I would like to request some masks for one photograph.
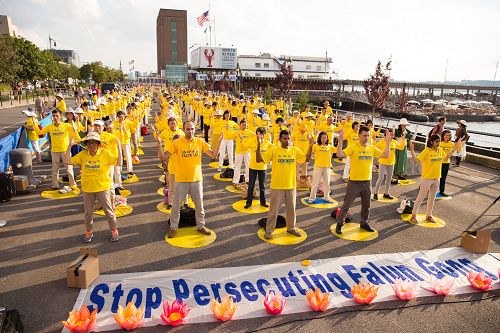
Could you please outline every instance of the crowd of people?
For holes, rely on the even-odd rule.
[[[245,211],[252,206],[257,179],[259,183],[259,205],[269,209],[264,237],[271,240],[281,206],[285,205],[287,233],[300,238],[301,233],[296,226],[296,199],[297,187],[310,187],[307,203],[314,204],[320,196],[325,203],[333,202],[330,183],[333,157],[342,159],[345,163],[342,177],[347,185],[335,228],[336,234],[342,234],[342,227],[349,208],[357,197],[361,198],[360,228],[368,232],[375,232],[368,222],[371,199],[394,199],[389,192],[393,179],[404,180],[409,148],[414,163],[422,163],[422,178],[411,221],[417,223],[416,215],[423,200],[427,195],[427,221],[435,222],[432,214],[436,192],[446,197],[445,188],[450,159],[458,150],[457,165],[465,154],[465,143],[468,138],[465,121],[461,121],[453,143],[451,132],[445,129],[445,120],[441,120],[429,135],[425,149],[416,157],[414,150],[415,134],[408,129],[410,123],[403,117],[396,128],[382,130],[382,126],[375,127],[371,119],[356,118],[350,112],[343,117],[332,109],[327,101],[313,111],[307,106],[301,111],[282,99],[265,102],[258,96],[247,97],[182,88],[139,87],[102,92],[95,90],[78,94],[78,102],[74,109],[67,107],[64,96],[57,94],[55,105],[51,111],[52,123],[42,129],[39,125],[37,112],[25,111],[28,120],[25,126],[38,162],[42,162],[38,138],[47,134],[50,139],[52,171],[52,189],[66,192],[78,189],[76,180],[80,179],[84,202],[86,231],[82,241],[90,242],[92,238],[94,203],[98,202],[108,219],[112,242],[119,239],[114,206],[114,195],[123,191],[123,179],[134,178],[134,161],[138,160],[139,138],[142,130],[147,127],[153,98],[159,103],[160,111],[155,113],[153,131],[158,146],[158,156],[163,166],[168,195],[165,205],[171,211],[168,238],[176,237],[181,211],[191,197],[194,204],[197,229],[201,233],[208,236],[212,231],[206,227],[203,197],[202,155],[206,155],[217,164],[217,172],[222,172],[224,165],[233,170],[232,184],[236,190],[247,191]],[[66,169],[70,186],[61,190],[59,180],[61,161]],[[269,204],[266,200],[265,182],[267,169],[271,168],[270,179]],[[374,168],[380,173],[374,185],[371,180]],[[312,176],[307,171],[312,158]],[[75,176],[73,166],[78,166],[79,174]],[[126,173],[121,170],[125,160]]]

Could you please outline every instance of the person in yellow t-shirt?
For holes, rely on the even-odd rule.
[[[450,159],[442,161],[441,176],[440,180],[439,191],[436,197],[449,197],[445,193],[446,179],[449,171]],[[444,130],[441,134],[441,139],[440,148],[442,148],[447,155],[453,148],[455,144],[451,140],[451,132],[448,130]],[[458,150],[462,149],[460,145],[457,149]]]
[[[81,142],[87,148],[71,158],[70,164],[80,166],[82,171],[81,176],[81,184],[84,204],[86,231],[82,241],[86,243],[91,242],[93,235],[93,218],[95,201],[99,202],[107,218],[111,234],[110,241],[114,242],[119,240],[119,236],[113,204],[114,193],[110,189],[112,185],[112,181],[109,170],[111,166],[117,164],[117,156],[114,156],[109,150],[101,148],[103,144],[99,134],[91,131]]]
[[[339,126],[335,126],[333,123],[333,117],[328,115],[327,119],[326,124],[324,124],[318,128],[318,132],[323,132],[327,133],[329,142],[333,145],[334,143],[334,139],[339,136],[337,135],[338,131],[342,128]]]
[[[242,165],[244,163],[245,167],[244,178],[247,183],[249,180],[249,172],[250,154],[250,150],[245,145],[249,140],[255,136],[253,132],[247,129],[247,123],[245,119],[242,119],[240,122],[239,130],[235,132],[235,161],[233,182],[232,182],[234,186],[238,186],[240,182],[240,178]]]
[[[122,150],[122,153],[126,160],[128,177],[132,177],[134,175],[133,171],[133,167],[131,149],[130,141],[131,139],[131,134],[130,123],[125,121],[126,117],[125,113],[122,111],[117,111],[117,119],[114,123],[115,132],[117,137],[119,138]]]
[[[359,137],[358,132],[360,127],[359,122],[355,121],[351,123],[351,128],[347,131],[345,131],[344,140],[347,140],[347,147],[348,147],[355,144],[359,141]],[[350,171],[350,156],[347,156],[345,166],[344,164],[343,178],[344,182],[348,182],[349,175]]]
[[[306,153],[309,146],[309,142],[312,137],[306,130],[306,126],[302,123],[295,127],[295,131],[292,134],[291,138],[293,145],[301,150]],[[298,166],[298,173],[300,177],[305,178],[307,177],[307,162],[304,161],[303,163],[298,163],[297,168]]]
[[[320,132],[317,141],[312,148],[312,152],[314,155],[314,166],[311,189],[310,196],[308,200],[310,204],[316,200],[317,192],[320,183],[323,183],[324,200],[331,202],[330,193],[330,182],[332,162],[331,162],[332,154],[338,150],[330,144],[328,134],[325,132]]]
[[[455,143],[453,148],[447,153],[440,147],[441,139],[439,135],[434,134],[429,137],[426,148],[417,156],[415,155],[413,142],[410,142],[410,149],[412,157],[415,163],[422,163],[422,179],[420,185],[418,194],[413,207],[411,221],[413,223],[418,223],[416,216],[417,216],[419,208],[427,195],[426,221],[435,223],[436,221],[433,219],[432,214],[435,200],[439,185],[439,180],[441,176],[442,163],[450,159],[450,158],[460,145],[461,141],[459,140]]]
[[[339,133],[339,143],[337,149],[337,157],[342,158],[349,155],[351,164],[349,174],[349,178],[343,204],[337,217],[335,233],[342,234],[342,227],[344,223],[345,217],[351,205],[358,196],[361,197],[361,213],[360,228],[370,232],[375,232],[368,223],[369,213],[371,201],[371,184],[373,160],[374,157],[385,158],[389,157],[389,145],[390,136],[386,130],[386,137],[387,145],[383,151],[372,145],[368,144],[370,136],[369,128],[365,126],[360,126],[358,133],[358,142],[350,145],[343,149],[343,129]]]
[[[59,171],[61,160],[65,166],[69,179],[70,187],[74,189],[77,187],[74,177],[73,168],[71,165],[65,165],[69,162],[70,152],[69,152],[75,133],[73,128],[70,124],[61,122],[61,112],[57,109],[52,110],[52,119],[53,123],[48,125],[40,131],[40,135],[49,134],[51,142],[52,179],[52,189],[59,189]]]
[[[111,166],[110,167],[110,176],[113,181],[112,188],[114,190],[114,194],[120,195],[120,191],[124,190],[122,183],[121,172],[121,168],[123,163],[123,159],[120,141],[118,139],[113,133],[113,121],[109,120],[105,122],[101,120],[95,120],[93,123],[93,130],[100,135],[101,140],[104,144],[103,148],[109,151],[112,155],[117,157],[117,163]],[[106,128],[106,131],[103,130]]]
[[[286,216],[287,232],[300,238],[303,234],[296,229],[296,214],[295,210],[296,202],[296,175],[297,163],[301,163],[308,162],[310,158],[314,139],[310,137],[309,146],[306,154],[299,148],[290,145],[290,134],[288,130],[282,130],[279,135],[279,146],[270,148],[264,153],[261,152],[262,137],[258,135],[258,141],[256,153],[256,161],[260,163],[272,163],[271,182],[270,209],[267,217],[266,230],[264,236],[267,239],[272,239],[272,234],[275,229],[277,219],[282,201],[285,205],[286,209]]]
[[[292,117],[288,119],[286,124],[289,126],[289,130],[293,133],[300,122],[301,121],[300,116],[300,112],[297,110],[293,110]]]
[[[273,145],[275,145],[275,146],[279,145],[279,134],[281,131],[289,129],[284,125],[284,119],[281,117],[277,117],[275,121],[275,124],[272,129],[273,133]]]
[[[259,144],[258,140],[260,140],[260,148],[261,154],[266,153],[273,145],[265,138],[266,130],[262,127],[258,127],[255,133],[243,142],[243,149],[247,148],[250,152],[249,175],[247,198],[244,208],[247,209],[251,207],[253,202],[253,194],[257,178],[259,182],[259,195],[260,205],[264,207],[269,207],[265,199],[265,176],[267,168],[267,163],[261,162],[257,162],[256,157],[257,145]]]
[[[391,136],[389,154],[388,158],[379,158],[379,171],[378,178],[376,184],[374,188],[374,192],[373,196],[374,200],[378,200],[378,193],[383,182],[384,184],[384,191],[383,198],[391,200],[394,199],[389,192],[392,177],[396,158],[395,159],[396,152],[395,154],[396,148],[400,150],[404,148],[406,144],[406,140],[400,140],[400,142],[393,139],[394,135],[394,128],[393,131],[388,134]],[[383,151],[387,142],[386,140],[381,140],[375,144],[376,147]],[[369,141],[370,143],[370,139],[373,137],[370,137]]]
[[[63,96],[61,93],[57,93],[55,96],[56,100],[55,109],[59,110],[61,113],[65,113],[67,109],[65,101]]]
[[[210,139],[210,146],[215,146],[222,138],[223,119],[222,118],[223,114],[222,110],[218,110],[209,117],[210,123],[209,135]],[[221,165],[219,169],[223,168],[222,167]],[[217,170],[220,171],[222,170]]]
[[[227,109],[223,114],[223,118],[221,124],[221,134],[222,138],[219,153],[219,163],[217,171],[219,172],[222,171],[223,162],[226,155],[227,154],[229,162],[229,167],[234,169],[234,135],[235,131],[239,128],[237,124],[231,119],[231,113]]]
[[[204,219],[203,192],[201,164],[202,153],[204,153],[212,159],[217,156],[220,144],[220,139],[214,152],[203,139],[194,136],[195,128],[195,123],[188,121],[184,123],[183,129],[185,136],[172,142],[167,148],[165,155],[165,159],[169,159],[171,155],[176,155],[178,165],[183,167],[176,168],[175,173],[175,195],[170,218],[170,227],[167,233],[168,238],[174,238],[179,224],[181,204],[186,195],[190,195],[195,205],[195,213],[197,226],[199,232],[205,235],[210,235],[211,231],[206,228]]]
[[[28,110],[20,111],[28,117],[27,122],[22,126],[26,129],[28,138],[31,144],[33,151],[35,152],[37,163],[42,163],[41,152],[39,141],[39,123],[37,118],[37,114],[30,108],[26,109]]]

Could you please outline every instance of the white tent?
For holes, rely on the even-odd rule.
[[[457,99],[452,101],[451,100],[451,104],[458,105],[465,103],[466,102]]]

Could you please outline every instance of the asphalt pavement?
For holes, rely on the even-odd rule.
[[[266,214],[245,214],[234,211],[230,205],[241,197],[224,189],[228,183],[213,179],[216,170],[208,166],[209,160],[205,156],[203,163],[205,209],[207,226],[217,233],[217,240],[205,248],[185,249],[170,246],[164,241],[169,216],[156,210],[156,205],[163,200],[155,191],[162,186],[158,179],[162,171],[157,167],[156,148],[152,136],[147,135],[143,144],[145,153],[135,170],[141,182],[125,186],[133,192],[127,201],[134,209],[132,214],[118,219],[121,238],[117,243],[110,243],[107,223],[104,217],[96,217],[93,245],[99,252],[101,274],[198,268],[243,266],[357,255],[416,251],[459,246],[461,231],[472,229],[490,229],[494,232],[489,252],[500,252],[500,203],[492,204],[500,194],[500,171],[468,163],[451,168],[448,178],[447,192],[453,196],[453,200],[436,202],[435,215],[447,221],[446,227],[438,229],[421,228],[402,221],[396,211],[399,203],[372,202],[370,222],[379,232],[379,238],[369,242],[353,242],[337,238],[329,232],[329,227],[333,222],[329,210],[319,210],[297,203],[297,225],[308,233],[308,239],[298,246],[278,246],[262,242],[257,236],[257,220]],[[40,192],[50,188],[50,180],[46,182],[33,193],[15,196],[10,202],[0,203],[0,219],[7,220],[7,225],[0,228],[0,305],[20,309],[27,332],[61,332],[60,321],[66,319],[76,300],[79,290],[66,287],[66,266],[77,256],[84,231],[82,197],[63,200],[41,199]],[[330,332],[334,331],[357,332],[500,332],[500,291],[450,297],[422,299],[406,303],[396,301],[380,303],[368,307],[331,310],[321,315],[313,312],[219,323],[196,324],[170,329],[161,326],[140,329],[139,332],[249,332],[253,331],[274,332]],[[335,163],[334,169],[337,174],[332,180],[333,198],[342,203],[345,187],[340,175],[344,165]],[[392,194],[400,198],[416,196],[418,188],[417,184],[408,187],[392,186]],[[35,175],[50,175],[50,163],[33,166]],[[358,198],[350,211],[359,218],[360,203]],[[297,200],[308,194],[304,191],[298,191]]]

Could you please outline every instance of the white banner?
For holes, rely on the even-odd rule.
[[[449,277],[456,279],[451,294],[462,294],[480,292],[471,286],[466,277],[467,271],[485,271],[485,275],[493,277],[493,289],[499,289],[498,272],[500,265],[500,254],[496,253],[480,255],[471,253],[462,248],[449,248],[417,252],[353,256],[329,259],[311,260],[311,266],[303,266],[299,263],[286,263],[266,265],[219,268],[147,272],[107,275],[100,275],[88,289],[82,289],[73,309],[78,309],[84,304],[94,309],[97,305],[99,311],[95,331],[102,331],[120,329],[112,317],[119,304],[125,307],[129,301],[134,301],[137,306],[145,307],[145,315],[144,326],[153,326],[161,324],[162,302],[167,299],[170,303],[176,298],[183,301],[192,309],[185,320],[185,324],[215,321],[209,305],[211,299],[230,295],[239,304],[233,319],[242,319],[267,316],[263,303],[266,290],[280,290],[287,299],[283,314],[311,311],[305,296],[306,290],[318,288],[325,292],[330,292],[330,307],[336,308],[355,305],[350,293],[351,287],[360,281],[369,282],[379,287],[378,295],[373,302],[393,301],[397,299],[391,285],[397,277],[414,281],[425,287],[433,274],[436,278]],[[434,293],[419,287],[417,291],[417,297],[433,296]]]
[[[197,73],[196,75],[196,79],[197,81],[201,81],[208,80],[208,75],[204,73]],[[214,80],[216,81],[221,81],[224,75],[220,74],[214,74]],[[233,81],[233,82],[237,80],[237,76],[235,75],[228,75],[227,80],[229,81]]]
[[[191,52],[191,69],[236,69],[237,61],[237,48],[210,47],[200,47],[196,49]]]

